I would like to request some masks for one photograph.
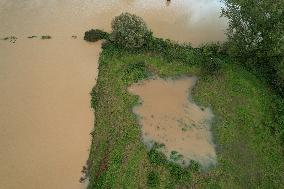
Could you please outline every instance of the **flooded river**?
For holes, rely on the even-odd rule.
[[[90,44],[82,41],[82,34],[87,30],[95,27],[109,31],[111,19],[122,12],[128,11],[143,17],[155,35],[175,40],[192,42],[195,46],[203,42],[209,41],[224,40],[224,30],[226,26],[226,20],[219,18],[220,4],[217,0],[174,0],[169,4],[162,0],[119,0],[115,1],[79,0],[0,0],[0,38],[11,36],[17,36],[15,43],[8,41],[0,40],[0,189],[77,189],[86,187],[78,182],[81,175],[80,171],[88,156],[88,150],[90,142],[89,134],[93,126],[93,116],[90,106],[89,92],[95,83],[97,75],[97,62],[100,49],[100,43]],[[38,38],[29,39],[26,37],[33,36],[49,35],[53,38],[47,40],[42,40]],[[75,40],[72,35],[79,36]]]

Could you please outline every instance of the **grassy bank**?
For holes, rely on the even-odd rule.
[[[92,106],[95,111],[95,125],[92,133],[93,139],[89,159],[89,170],[88,174],[90,180],[89,189],[98,188],[203,188],[284,188],[283,174],[284,162],[281,144],[278,135],[272,134],[269,124],[274,122],[273,111],[276,96],[268,88],[264,83],[248,72],[241,68],[225,57],[218,59],[222,64],[218,74],[210,75],[206,74],[201,67],[205,55],[196,49],[191,49],[187,47],[184,51],[185,59],[177,58],[168,59],[168,53],[151,50],[132,52],[109,44],[104,46],[99,63],[99,74],[96,87],[92,91]],[[194,98],[197,103],[211,107],[217,118],[212,129],[217,147],[218,166],[207,171],[200,171],[198,164],[194,163],[185,169],[173,163],[166,161],[165,157],[154,149],[149,152],[141,141],[140,128],[132,109],[138,102],[138,97],[128,94],[127,89],[131,84],[154,75],[162,77],[175,77],[188,74],[193,74],[200,77],[193,93]],[[170,54],[176,52],[169,50]]]

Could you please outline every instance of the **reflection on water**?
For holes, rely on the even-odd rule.
[[[75,0],[48,0],[50,1],[36,0],[21,1],[13,0],[0,0],[0,21],[1,25],[0,32],[0,36],[15,35],[19,36],[46,34],[60,36],[70,35],[74,33],[80,33],[94,26],[109,31],[111,19],[122,12],[127,11],[138,15],[144,18],[156,35],[180,41],[188,41],[196,45],[203,42],[209,41],[224,40],[224,31],[227,25],[225,18],[219,18],[221,3],[217,0],[172,0],[169,6],[162,0],[126,0],[110,1],[88,0],[79,1]]]
[[[156,35],[181,41],[191,41],[195,46],[205,41],[220,40],[224,39],[223,31],[226,26],[226,20],[219,19],[220,5],[217,0],[172,0],[169,6],[162,0],[120,0],[114,1],[84,0],[80,1],[76,0],[0,0],[0,38],[11,36],[18,37],[14,44],[0,39],[0,163],[0,188],[11,189],[17,188],[28,189],[77,189],[83,186],[78,183],[81,168],[88,156],[89,134],[92,128],[93,116],[89,106],[89,92],[94,84],[97,73],[97,61],[100,48],[98,44],[88,44],[81,40],[84,31],[96,27],[109,31],[111,19],[122,12],[128,11],[143,17]],[[53,38],[49,40],[42,40],[38,38],[28,39],[27,36],[42,36],[49,35]]]
[[[166,6],[169,6],[171,2],[171,0],[166,0]]]
[[[189,95],[196,82],[196,78],[192,77],[175,80],[167,80],[160,79],[150,80],[131,86],[129,90],[134,94],[140,96],[142,101],[142,105],[135,107],[134,112],[139,116],[142,127],[142,134],[144,142],[148,144],[154,141],[166,145],[163,150],[168,157],[174,159],[177,157],[170,157],[174,151],[183,156],[176,161],[186,165],[192,160],[198,161],[205,169],[212,165],[216,164],[216,154],[210,131],[210,123],[213,117],[211,110],[207,108],[205,109],[198,106],[193,102],[188,100]]]

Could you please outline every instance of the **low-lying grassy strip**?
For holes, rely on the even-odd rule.
[[[217,60],[223,64],[218,73],[213,75],[204,74],[200,67],[202,60],[211,61],[195,50],[187,46],[180,56],[171,56],[181,58],[169,58],[171,53],[177,55],[180,51],[169,50],[168,52],[151,50],[135,52],[124,50],[113,45],[109,44],[104,46],[99,63],[99,74],[96,87],[92,91],[92,106],[95,110],[95,125],[92,133],[93,139],[89,159],[89,169],[88,174],[90,182],[88,189],[101,188],[280,188],[284,188],[283,171],[284,162],[281,144],[277,136],[272,134],[268,126],[273,120],[273,113],[270,108],[275,104],[274,100],[275,96],[263,83],[250,73],[239,67],[232,64],[230,60],[223,58]],[[189,168],[183,168],[173,163],[166,161],[164,155],[153,149],[149,152],[141,141],[140,127],[131,109],[138,103],[138,97],[128,93],[127,89],[131,84],[146,78],[154,74],[163,77],[177,77],[183,75],[199,75],[199,80],[194,90],[193,96],[198,103],[211,107],[217,117],[212,130],[217,145],[218,161],[217,167],[205,172],[199,170],[199,166],[194,163]]]
[[[218,147],[218,166],[210,172],[217,176],[211,180],[222,188],[284,188],[284,179],[283,174],[284,168],[283,163],[283,148],[281,145],[281,140],[271,132],[269,124],[274,121],[273,111],[275,104],[274,99],[277,98],[268,88],[264,83],[260,81],[253,75],[239,67],[232,64],[225,64],[222,69],[222,73],[214,77],[200,79],[193,93],[196,101],[205,105],[211,106],[217,118],[212,130]]]

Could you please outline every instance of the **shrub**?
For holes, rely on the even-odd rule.
[[[41,39],[45,40],[46,39],[51,39],[51,36],[47,35],[43,36],[41,36]]]
[[[122,13],[122,14],[114,18],[114,19],[111,24],[112,29],[112,33],[110,35],[110,40],[114,42],[119,45],[123,46],[127,48],[139,48],[143,46],[146,42],[148,37],[152,35],[150,31],[148,29],[145,22],[144,23],[143,19],[135,15],[128,13]]]
[[[276,78],[274,82],[274,84],[278,90],[278,91],[284,98],[284,58],[281,63],[277,66],[276,71]]]
[[[222,43],[219,42],[215,43],[209,43],[203,44],[200,48],[203,53],[207,56],[212,56],[212,55],[216,56],[221,55],[226,55],[227,53],[228,43]]]
[[[189,169],[193,172],[200,172],[201,168],[201,165],[197,162],[193,160],[190,161]]]
[[[148,186],[153,187],[157,186],[159,183],[159,176],[157,172],[153,171],[152,171],[148,174],[147,181]]]
[[[108,39],[109,35],[108,33],[98,29],[92,29],[90,30],[86,32],[85,31],[84,40],[91,42],[95,42],[102,39]]]
[[[183,156],[176,151],[171,151],[170,158],[172,161],[176,161],[180,160]]]
[[[29,39],[37,38],[37,36],[28,36]]]
[[[157,38],[151,36],[147,38],[147,44],[146,44],[144,49],[153,53],[156,53],[162,56],[167,62],[179,61],[185,64],[189,65],[193,65],[200,64],[200,58],[196,58],[200,56],[195,55],[198,51],[192,47],[190,43],[185,43],[181,44],[177,42],[167,39]]]
[[[187,183],[185,182],[191,179],[191,173],[189,169],[188,168],[184,168],[177,164],[172,162],[170,162],[168,166],[169,166],[169,169],[171,176],[175,181],[176,182],[183,183]]]
[[[152,148],[148,153],[148,155],[150,163],[158,165],[162,165],[166,163],[167,162],[167,158],[164,153],[161,152],[156,150],[157,149]]]
[[[11,42],[15,43],[17,39],[17,37],[13,36],[9,36],[11,37],[6,37],[2,39],[5,40],[9,40]]]
[[[98,102],[97,97],[96,87],[93,87],[91,93],[90,91],[91,99],[91,106],[94,110],[96,108],[97,102]]]
[[[220,73],[221,65],[222,63],[220,59],[218,58],[206,57],[202,67],[202,73],[205,75],[215,75],[219,73]]]

